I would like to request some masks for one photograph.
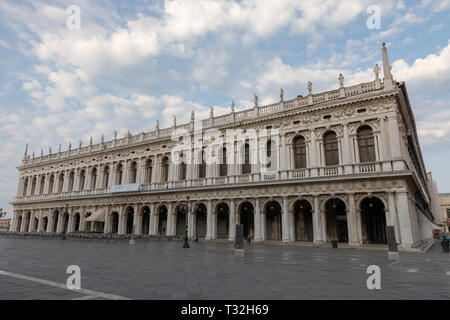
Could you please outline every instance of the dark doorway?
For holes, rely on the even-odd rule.
[[[266,240],[282,240],[282,221],[281,208],[280,204],[276,201],[271,201],[266,204],[265,210],[266,216]]]
[[[253,238],[254,234],[254,209],[253,205],[249,202],[243,202],[239,207],[240,218],[240,222],[243,226],[243,236],[245,237],[249,237]]]
[[[370,244],[387,244],[386,231],[386,219],[385,210],[383,202],[379,199],[375,197],[370,198],[365,198],[361,203],[361,220],[362,226],[361,226],[363,241],[363,243]]]
[[[341,200],[337,198],[332,199],[328,200],[325,207],[326,211],[327,241],[336,240],[339,242],[348,242],[348,236],[347,219],[346,208],[345,203]]]
[[[312,208],[309,202],[305,200],[297,200],[294,205],[294,213],[295,235],[295,241],[313,241],[313,233],[312,212]]]

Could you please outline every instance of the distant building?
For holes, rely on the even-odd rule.
[[[9,231],[11,222],[11,219],[0,219],[0,231]]]
[[[447,234],[450,230],[450,193],[442,193],[438,196],[440,197],[440,202],[442,218],[444,227]]]
[[[117,138],[116,130],[113,140],[83,146],[81,140],[77,147],[44,155],[42,149],[40,157],[30,156],[25,149],[22,163],[18,168],[18,188],[13,204],[14,216],[12,230],[26,232],[68,232],[93,231],[114,234],[183,235],[187,221],[188,237],[235,240],[235,224],[244,225],[244,236],[252,238],[255,242],[268,240],[285,242],[308,241],[322,244],[335,239],[355,247],[367,244],[386,244],[386,226],[394,226],[395,234],[400,249],[421,249],[433,240],[433,230],[438,229],[439,205],[437,187],[425,168],[413,114],[404,82],[393,81],[385,45],[382,49],[383,67],[374,66],[374,81],[345,87],[343,74],[339,76],[339,88],[325,92],[313,93],[312,83],[308,81],[308,94],[284,101],[284,90],[280,91],[280,100],[272,105],[258,106],[258,97],[254,95],[254,107],[236,112],[232,103],[230,114],[215,116],[212,107],[208,119],[196,121],[192,112],[190,122],[177,124],[175,116],[172,127],[160,129],[158,121],[154,131],[133,135],[129,132],[122,138]],[[192,210],[187,216],[183,206],[188,196]],[[242,131],[238,140],[228,131]],[[267,135],[252,136],[251,132],[262,132]],[[217,158],[214,162],[207,161],[210,154]],[[188,134],[177,138],[179,130]],[[195,130],[198,122],[202,130]]]

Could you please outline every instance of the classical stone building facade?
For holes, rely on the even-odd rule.
[[[355,246],[386,243],[385,225],[393,225],[400,249],[420,248],[432,235],[431,228],[434,221],[426,172],[418,139],[413,115],[404,83],[393,81],[385,46],[382,47],[384,79],[379,78],[380,67],[374,67],[374,81],[345,87],[343,75],[339,76],[340,88],[317,94],[312,94],[312,84],[308,83],[308,95],[285,101],[281,90],[279,103],[259,107],[257,97],[253,109],[235,112],[233,103],[230,114],[215,117],[212,110],[209,119],[201,120],[202,133],[213,128],[225,137],[227,129],[241,129],[244,133],[254,129],[271,131],[268,136],[258,137],[256,145],[245,141],[241,146],[233,140],[218,149],[219,163],[178,163],[172,159],[176,141],[172,135],[181,128],[192,137],[188,150],[199,141],[194,133],[194,114],[190,123],[177,125],[175,118],[172,128],[160,129],[158,123],[155,131],[133,135],[128,132],[124,138],[105,141],[69,149],[35,157],[25,152],[23,162],[19,167],[19,181],[17,195],[13,203],[14,215],[12,230],[26,232],[73,232],[90,230],[104,233],[164,235],[170,236],[183,234],[187,218],[189,236],[210,239],[235,239],[235,224],[244,224],[244,234],[256,241],[309,241],[321,244],[334,239]],[[266,146],[267,156],[277,166],[275,171],[263,170],[267,165],[249,161],[260,154],[260,145]],[[192,211],[186,215],[181,208],[188,197]],[[205,135],[201,143],[206,144],[215,139]]]
[[[450,194],[448,193],[443,193],[439,195],[440,197],[441,217],[442,217],[443,225],[443,231],[449,234],[450,230],[449,228],[450,224]]]

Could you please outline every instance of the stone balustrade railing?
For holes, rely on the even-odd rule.
[[[231,175],[220,177],[210,177],[198,179],[179,181],[160,182],[148,184],[141,184],[137,190],[127,191],[123,191],[128,193],[163,190],[170,189],[178,189],[194,187],[229,185],[235,183],[252,183],[265,181],[268,182],[274,182],[284,180],[299,180],[317,177],[323,177],[349,175],[354,175],[369,174],[387,172],[382,169],[388,167],[391,161],[378,162],[374,162],[362,164],[353,164],[323,167],[286,170],[287,175],[283,177],[282,172],[264,172],[239,175]],[[111,191],[111,187],[104,189],[100,189],[79,191],[75,191],[63,193],[46,194],[20,197],[15,197],[15,202],[22,202],[46,200],[54,200],[64,198],[81,197],[101,195],[105,195],[119,192]],[[350,170],[344,170],[344,166],[350,168]],[[313,175],[312,171],[317,172]]]
[[[304,97],[300,96],[294,99],[269,105],[257,107],[258,111],[254,108],[202,120],[202,124],[203,128],[210,128],[214,126],[229,124],[238,121],[255,118],[257,116],[265,116],[291,109],[343,98],[350,97],[381,89],[381,82],[373,81],[372,82],[364,83],[339,89],[316,94],[312,94]],[[133,135],[105,142],[90,145],[79,148],[59,152],[39,157],[31,158],[23,161],[22,165],[31,165],[39,163],[67,158],[73,156],[135,144],[154,140],[160,138],[164,138],[171,137],[174,127],[170,127],[161,130]],[[178,125],[177,129],[183,128],[190,131],[191,123]]]

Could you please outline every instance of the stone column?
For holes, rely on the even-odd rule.
[[[288,175],[287,174],[287,153],[286,140],[286,136],[287,135],[283,134],[281,136],[281,152],[280,163],[281,179],[287,179]]]
[[[394,226],[395,235],[396,239],[396,242],[399,243],[401,242],[398,222],[397,219],[398,216],[396,208],[395,199],[395,194],[392,192],[388,192],[388,209],[387,207],[385,211],[386,217],[386,224],[389,226]]]
[[[194,216],[193,211],[195,210],[194,205],[194,203],[190,202],[189,201],[188,205],[191,210],[189,211],[188,216],[188,236],[189,238],[193,238],[195,236],[194,231]]]
[[[63,211],[65,209],[59,209],[58,216],[57,232],[62,232],[63,224],[63,216],[64,218]]]
[[[261,212],[260,224],[261,226],[261,240],[264,241],[265,241],[267,237],[266,232],[266,213],[264,209]]]
[[[342,125],[343,127],[343,139],[342,143],[343,149],[342,147],[343,158],[344,170],[344,174],[352,174],[353,172],[351,164],[351,155],[350,140],[348,130],[348,124],[346,123]]]
[[[261,219],[260,202],[259,198],[256,198],[255,200],[255,204],[254,223],[254,241],[257,242],[261,241],[262,240],[261,235]]]
[[[133,229],[132,233],[134,234],[138,234],[140,233],[139,222],[139,216],[140,212],[138,205],[133,205],[134,214],[133,219]]]
[[[322,220],[320,206],[319,195],[314,195],[314,206],[313,210],[314,210],[312,218],[313,220],[313,234],[314,242],[317,243],[323,243],[325,239],[324,235],[325,235],[324,225],[322,224]]]
[[[150,214],[149,231],[149,235],[156,235],[155,228],[155,204],[153,203],[151,203],[149,207],[150,209]]]
[[[68,229],[67,228],[68,233],[74,232],[73,231],[74,218],[74,214],[75,214],[73,210],[71,209],[69,214]]]
[[[111,232],[111,221],[110,212],[110,208],[107,204],[105,207],[105,213],[104,230],[104,234],[107,234]]]
[[[230,241],[234,241],[235,240],[236,232],[236,221],[235,204],[235,200],[233,197],[230,201],[229,222],[229,239]]]
[[[47,225],[46,232],[52,232],[52,226],[54,222],[53,219],[54,219],[53,217],[53,213],[51,208],[49,211],[48,217],[48,221]]]
[[[283,201],[282,224],[282,241],[285,242],[289,242],[289,228],[288,205],[288,201],[287,197],[283,197]]]
[[[205,240],[210,240],[212,237],[212,214],[213,216],[212,209],[212,202],[213,201],[209,200],[207,202],[207,228]]]
[[[408,193],[405,189],[396,193],[397,197],[398,220],[400,235],[401,244],[400,242],[401,247],[407,249],[413,247],[414,243],[411,219],[409,210],[408,197]]]
[[[119,207],[119,216],[118,233],[120,234],[124,234],[124,211],[125,209],[123,205],[122,205],[120,206]]]
[[[349,244],[352,246],[361,246],[362,244],[362,240],[359,236],[358,229],[358,224],[360,219],[358,219],[357,214],[355,208],[355,201],[354,194],[349,192],[348,196],[348,200],[347,219],[347,223],[349,239]]]
[[[391,115],[388,117],[389,131],[391,153],[392,161],[393,159],[394,170],[401,170],[405,169],[404,163],[402,159],[401,139],[400,136],[399,123],[396,115]]]
[[[34,215],[34,211],[33,210],[30,214],[29,219],[29,221],[26,232],[32,232],[33,230]]]
[[[318,172],[317,151],[317,145],[316,138],[315,129],[311,129],[310,132],[310,138],[311,136],[310,143],[310,158],[311,172],[311,177],[318,176]]]
[[[167,217],[166,236],[172,236],[174,235],[173,231],[174,221],[174,216],[172,208],[172,204],[173,203],[169,202],[167,208],[167,210],[168,208]]]

